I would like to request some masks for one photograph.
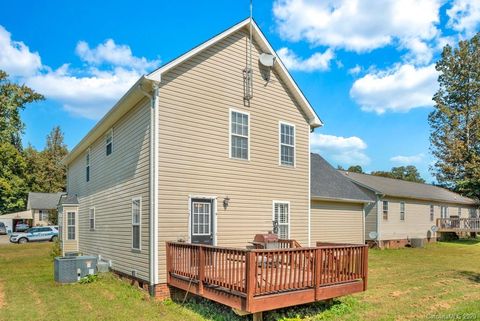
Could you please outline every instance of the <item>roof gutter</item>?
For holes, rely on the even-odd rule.
[[[362,200],[358,199],[340,198],[329,197],[319,196],[313,196],[312,195],[311,200],[316,201],[321,201],[340,202],[350,203],[365,204],[373,203],[376,201],[372,200]]]

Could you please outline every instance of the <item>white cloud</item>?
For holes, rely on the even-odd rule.
[[[357,64],[358,65],[356,65],[348,70],[348,73],[352,75],[356,75],[360,73],[362,71],[362,67],[361,66]]]
[[[315,53],[307,59],[303,59],[299,57],[291,50],[285,47],[283,47],[277,51],[282,61],[288,69],[293,70],[310,72],[315,71],[324,71],[329,69],[331,60],[334,58],[334,53],[332,49],[328,49],[323,53]]]
[[[408,51],[404,58],[407,62],[419,65],[424,65],[430,63],[432,60],[435,48],[433,48],[426,42],[416,37],[412,37],[414,38],[410,38],[402,40],[401,47],[407,49]]]
[[[56,69],[41,64],[40,54],[30,52],[29,48],[21,42],[11,40],[10,34],[0,25],[0,69],[4,69],[46,97],[61,103],[66,110],[75,115],[91,119],[98,119],[102,117],[142,74],[146,73],[147,69],[152,69],[160,64],[160,60],[149,60],[143,57],[137,57],[133,55],[130,47],[123,45],[117,45],[111,38],[91,49],[87,42],[81,41],[77,44],[76,52],[85,63],[82,69],[73,68],[67,63]]]
[[[311,135],[311,149],[324,155],[328,155],[332,159],[344,165],[366,165],[370,163],[370,158],[365,153],[367,145],[361,138],[354,136],[346,137],[313,133]]]
[[[468,37],[472,36],[479,31],[478,29],[480,26],[480,1],[476,0],[454,0],[451,7],[446,11],[449,18],[447,26],[459,32],[463,32]]]
[[[422,162],[425,156],[423,153],[420,153],[420,154],[408,156],[404,156],[400,155],[396,156],[390,158],[390,162],[391,161],[398,164],[405,165],[417,164]]]
[[[323,45],[335,48],[342,48],[357,52],[363,52],[386,46],[405,39],[416,38],[423,40],[431,40],[440,32],[437,26],[439,22],[439,10],[442,4],[442,0],[394,0],[376,1],[374,6],[371,1],[355,0],[327,0],[323,1],[309,0],[278,0],[274,3],[273,10],[280,35],[285,39],[293,41],[305,40],[314,45]]]
[[[106,64],[118,66],[123,66],[133,70],[144,71],[154,68],[159,64],[159,60],[154,60],[150,61],[143,57],[134,57],[129,46],[125,45],[117,45],[113,39],[108,39],[103,43],[92,49],[90,48],[88,43],[84,41],[78,41],[76,48],[76,52],[82,60],[93,65],[99,65]]]
[[[27,76],[32,75],[39,71],[42,65],[40,55],[36,52],[31,52],[29,48],[21,41],[14,41],[11,39],[11,35],[4,27],[0,25],[0,68],[14,77],[21,76]]]
[[[354,83],[350,91],[350,95],[361,107],[365,111],[372,111],[381,114],[387,111],[398,112],[406,112],[414,108],[433,106],[432,98],[438,87],[437,79],[439,75],[433,64],[425,67],[418,67],[408,64],[398,65],[391,69],[384,71],[373,71],[358,79]]]

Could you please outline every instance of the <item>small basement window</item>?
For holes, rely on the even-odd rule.
[[[280,165],[295,166],[295,126],[285,123],[280,122]]]
[[[383,218],[384,220],[388,220],[388,209],[389,205],[388,201],[383,201]]]
[[[106,142],[106,154],[107,156],[111,154],[113,151],[113,129],[111,129],[107,134],[105,144]]]
[[[400,220],[404,221],[405,219],[405,202],[400,202]]]

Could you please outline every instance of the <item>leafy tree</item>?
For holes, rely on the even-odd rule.
[[[350,166],[347,170],[349,172],[359,173],[363,174],[364,173],[363,168],[359,165],[354,165]]]
[[[25,85],[20,85],[13,83],[8,80],[8,74],[0,69],[0,143],[11,143],[19,152],[22,148],[21,137],[25,126],[20,117],[20,111],[25,109],[25,106],[29,103],[39,101],[44,99],[44,97]]]
[[[375,171],[371,173],[373,175],[392,178],[397,179],[408,181],[421,183],[425,183],[425,181],[420,175],[417,168],[412,165],[407,166],[394,167],[389,171]]]
[[[26,205],[27,185],[25,178],[25,174],[27,170],[26,163],[21,153],[17,150],[15,146],[9,143],[0,143],[0,162],[3,166],[0,166],[0,214],[4,214],[10,212],[24,209]]]
[[[339,165],[337,165],[337,170],[341,170],[344,171],[345,169],[343,166]]]
[[[470,40],[460,41],[457,49],[448,45],[444,47],[441,58],[436,65],[436,69],[441,73],[438,79],[439,88],[433,99],[435,103],[434,109],[429,115],[431,151],[437,160],[431,170],[439,183],[458,192],[471,197],[480,198],[480,32]]]

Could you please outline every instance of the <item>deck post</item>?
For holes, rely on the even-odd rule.
[[[256,278],[256,268],[255,270],[256,261],[255,263],[256,253],[252,251],[249,251],[246,256],[246,309],[247,311],[251,311],[253,303],[253,299],[254,295]]]
[[[203,290],[205,275],[205,253],[204,248],[205,247],[201,246],[199,248],[199,259],[198,276],[199,280],[198,285],[198,293],[199,295],[203,295],[204,289]]]
[[[171,283],[171,277],[170,273],[172,269],[171,254],[171,250],[170,243],[168,242],[166,242],[166,264],[167,280],[167,284],[170,283]]]
[[[314,268],[314,277],[315,297],[315,301],[319,301],[318,300],[320,293],[321,274],[322,258],[322,250],[318,248],[316,250],[315,248]]]
[[[363,276],[362,274],[363,282],[363,291],[366,291],[367,287],[368,279],[368,246],[364,246],[363,251],[364,252],[363,259]]]

